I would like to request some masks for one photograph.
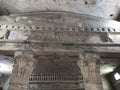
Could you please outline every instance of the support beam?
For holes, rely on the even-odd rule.
[[[83,76],[85,86],[85,90],[103,90],[101,79],[100,74],[99,64],[97,63],[99,58],[99,56],[95,54],[90,53],[86,53],[84,52],[79,54],[79,59],[77,63],[77,64],[80,69]]]
[[[15,53],[15,61],[13,69],[12,76],[9,88],[9,90],[28,90],[29,80],[29,78],[33,70],[35,60],[34,59],[31,53],[32,52],[24,52],[24,53],[20,51],[19,51]]]
[[[107,42],[93,43],[89,43],[83,42],[79,43],[75,42],[69,42],[65,41],[67,42],[64,42],[60,41],[62,42],[58,41],[54,42],[50,41],[46,41],[34,40],[13,40],[3,39],[5,40],[0,40],[0,43],[12,43],[16,44],[14,43],[28,44],[51,44],[49,43],[54,44],[61,44],[63,46],[70,46],[68,45],[75,46],[80,46],[78,47],[83,46],[87,46],[100,47],[119,47],[120,45],[120,43],[115,43]]]

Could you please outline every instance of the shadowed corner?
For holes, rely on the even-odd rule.
[[[0,16],[5,15],[9,16],[10,14],[10,13],[7,9],[3,8],[0,8]]]
[[[120,21],[120,10],[119,10],[119,12],[116,18],[115,18],[116,21]],[[120,9],[120,8],[119,8]]]

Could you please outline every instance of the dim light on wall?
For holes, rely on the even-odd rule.
[[[3,63],[0,63],[0,71],[1,73],[5,73],[12,72],[12,68],[8,65]]]
[[[115,80],[120,80],[120,74],[119,73],[115,73],[114,76]]]

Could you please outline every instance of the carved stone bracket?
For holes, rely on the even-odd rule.
[[[95,54],[90,53],[86,53],[84,52],[79,54],[79,59],[77,63],[78,67],[80,68],[81,72],[83,75],[84,82],[85,86],[85,90],[103,90],[101,79],[100,75],[99,62],[98,64],[99,60],[99,56]]]
[[[15,60],[12,73],[13,73],[12,76],[10,84],[9,90],[28,90],[29,80],[29,78],[32,72],[34,67],[34,63],[35,61],[32,55],[27,53],[28,54],[24,54],[25,52],[24,53],[19,51],[20,52],[16,52],[15,55]]]

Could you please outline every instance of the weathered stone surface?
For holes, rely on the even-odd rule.
[[[9,30],[5,29],[1,30],[0,31],[0,39],[8,39],[9,34]]]
[[[35,61],[33,57],[31,55],[25,54],[27,55],[23,54],[17,53],[17,56],[15,56],[15,62],[12,73],[13,73],[12,76],[9,88],[9,90],[27,90],[28,88],[29,82],[29,78],[31,74],[34,67],[34,61]]]
[[[5,13],[5,11],[7,12],[14,13],[18,13],[31,12],[48,11],[63,11],[77,13],[82,14],[86,14],[100,17],[109,18],[115,18],[118,13],[120,4],[119,5],[119,0],[18,0],[20,1],[16,0],[13,0],[8,2],[7,0],[1,0],[0,5],[1,10],[2,8],[1,13]]]
[[[115,51],[119,52],[119,46],[114,46],[110,47],[110,46],[106,44],[109,42],[113,42],[117,43],[116,40],[112,39],[112,41],[108,34],[111,33],[117,35],[118,38],[119,36],[119,34],[115,34],[120,32],[119,27],[119,22],[108,20],[107,20],[100,18],[86,15],[82,15],[74,14],[59,12],[40,12],[42,13],[32,14],[18,15],[4,16],[0,17],[0,30],[8,30],[10,31],[7,39],[8,41],[5,43],[0,41],[1,42],[0,46],[0,50],[13,50],[24,49],[24,48],[27,44],[31,49],[48,50],[75,50],[80,51],[78,50],[93,51],[103,52],[106,51]],[[98,45],[100,44],[98,43],[104,44],[105,42],[106,46],[99,47],[101,46],[85,45],[84,43],[91,43]],[[83,44],[84,45],[80,45],[80,43],[83,43]],[[4,41],[6,39],[0,39]],[[12,42],[10,40],[16,40]],[[25,40],[29,40],[30,41],[25,41]],[[20,44],[19,42],[20,40]]]
[[[119,28],[119,22],[112,20],[110,20],[102,18],[89,15],[84,15],[71,13],[63,12],[46,12],[48,11],[44,12],[35,13],[25,14],[20,14],[16,15],[4,16],[0,17],[1,28],[15,29],[17,30],[24,29],[22,30],[26,29],[30,30],[31,29],[36,29],[38,30],[37,26],[38,27],[40,28],[38,29],[42,29],[43,26],[45,30],[48,26],[48,29],[50,26],[50,28],[55,26],[56,27],[54,28],[62,26],[60,27],[65,28],[69,26],[70,27],[74,27],[72,26],[76,27],[76,26],[85,28],[88,27],[88,29],[93,28],[91,29],[97,28],[95,29],[100,28],[102,29],[103,28],[109,29],[107,28]]]
[[[80,69],[84,79],[85,89],[86,90],[103,90],[101,79],[100,74],[99,64],[96,62],[100,62],[98,61],[99,57],[99,56],[95,54],[89,53],[80,53],[79,57],[80,61],[79,59],[77,63],[78,65],[78,66]]]

